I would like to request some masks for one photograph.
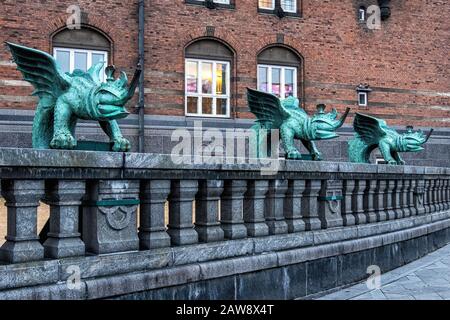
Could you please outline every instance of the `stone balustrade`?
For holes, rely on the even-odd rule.
[[[262,164],[174,164],[169,155],[16,149],[0,149],[0,169],[1,191],[7,210],[7,230],[6,241],[0,249],[0,260],[4,266],[28,262],[79,257],[132,252],[159,252],[165,248],[190,247],[196,244],[222,244],[242,241],[253,238],[271,240],[284,235],[295,243],[295,235],[301,238],[305,234],[322,230],[353,230],[358,226],[374,226],[392,220],[400,220],[444,212],[450,208],[450,169],[445,168],[279,160],[279,171],[269,174],[261,174]],[[50,219],[41,236],[37,233],[37,211],[40,201],[50,205]],[[286,243],[276,250],[289,250],[292,245]],[[206,248],[202,255],[208,255]]]

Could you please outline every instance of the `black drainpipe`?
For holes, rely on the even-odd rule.
[[[139,82],[139,100],[138,104],[139,112],[139,134],[138,151],[143,154],[144,151],[144,138],[145,134],[144,129],[144,109],[145,105],[144,82],[144,46],[144,42],[145,20],[145,4],[144,0],[139,0],[139,34],[138,38],[139,48],[139,63],[141,67],[141,72]]]

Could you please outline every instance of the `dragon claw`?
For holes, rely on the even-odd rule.
[[[50,147],[53,149],[73,149],[76,147],[77,143],[74,137],[70,133],[66,132],[60,132],[55,135],[50,143]]]
[[[295,151],[291,151],[287,153],[286,158],[287,159],[294,160],[298,160],[302,159],[301,153],[296,150]]]
[[[397,165],[397,162],[394,160],[389,160],[388,163],[390,165]]]
[[[312,154],[312,159],[316,161],[321,161],[322,159],[322,154],[319,152],[315,153]]]
[[[114,144],[113,147],[113,151],[118,152],[126,152],[130,150],[131,149],[131,145],[129,141],[126,139],[122,137],[119,137],[113,140]]]

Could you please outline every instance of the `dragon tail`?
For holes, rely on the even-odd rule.
[[[365,143],[360,137],[357,136],[348,142],[349,147],[348,150],[348,155],[350,162],[363,163],[370,163],[369,158],[370,158],[370,154],[373,149],[373,148]]]

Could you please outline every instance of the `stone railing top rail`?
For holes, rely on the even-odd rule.
[[[81,168],[132,170],[198,170],[227,171],[259,171],[270,168],[267,159],[261,162],[256,160],[252,164],[246,159],[244,164],[236,163],[235,159],[229,164],[225,163],[215,164],[197,164],[193,162],[194,157],[189,157],[184,163],[178,164],[173,161],[170,155],[165,154],[96,152],[87,151],[41,150],[22,148],[0,148],[0,169],[11,167],[22,168],[26,167],[39,168],[56,168],[60,169]],[[359,164],[347,162],[331,162],[323,161],[319,162],[309,161],[297,161],[279,159],[276,172],[336,173],[383,174],[416,174],[439,175],[450,175],[450,168],[437,167],[401,166],[365,164]]]

